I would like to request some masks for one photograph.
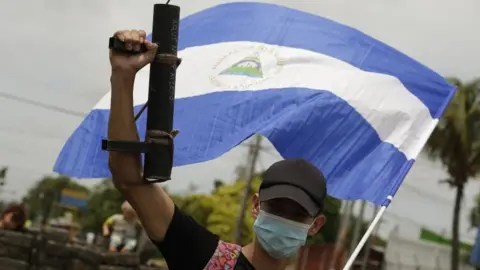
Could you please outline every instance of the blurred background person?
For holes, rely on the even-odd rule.
[[[103,227],[103,233],[104,237],[109,237],[109,251],[114,252],[118,251],[125,252],[130,252],[135,250],[137,246],[137,239],[141,231],[141,227],[135,211],[128,202],[124,202],[121,207],[122,214],[115,214],[110,217],[104,222]]]
[[[25,229],[25,225],[27,218],[25,207],[21,204],[18,204],[14,203],[9,205],[8,205],[2,214],[0,224],[0,228],[10,230],[22,231]]]

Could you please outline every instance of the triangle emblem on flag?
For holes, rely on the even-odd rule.
[[[253,78],[262,78],[263,76],[262,68],[260,59],[257,57],[246,57],[221,72],[220,75],[236,75],[245,76]]]

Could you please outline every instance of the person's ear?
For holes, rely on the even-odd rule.
[[[317,217],[312,224],[312,226],[310,227],[308,235],[311,236],[312,236],[316,235],[319,231],[324,225],[326,221],[326,217],[323,215],[321,215]]]
[[[252,196],[252,216],[255,220],[256,219],[258,214],[260,210],[260,204],[259,195],[260,194],[256,193]]]

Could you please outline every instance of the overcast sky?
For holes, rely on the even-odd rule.
[[[56,157],[64,142],[81,121],[81,117],[58,112],[13,100],[4,94],[13,95],[86,114],[109,89],[107,39],[117,29],[151,29],[152,2],[143,0],[34,0],[0,1],[0,27],[2,35],[0,46],[0,120],[0,165],[8,165],[10,169],[6,189],[0,196],[4,198],[18,198],[43,175],[50,173]],[[480,28],[480,0],[421,0],[359,0],[351,1],[289,0],[277,1],[271,0],[262,2],[276,3],[311,12],[357,28],[413,57],[445,76],[456,76],[465,81],[480,76],[478,65],[480,58],[480,36],[473,30]],[[386,215],[385,222],[380,231],[384,235],[388,234],[395,225],[400,225],[400,232],[406,236],[415,237],[421,225],[440,231],[450,232],[454,192],[447,187],[438,184],[438,180],[445,177],[441,166],[420,158],[397,195]],[[210,190],[213,178],[232,179],[235,166],[245,163],[245,147],[238,147],[215,161],[174,169],[174,179],[168,184],[173,191],[184,191],[192,181],[204,192]],[[209,0],[172,0],[173,4],[180,5],[185,16],[214,5],[231,1]],[[467,188],[463,210],[467,210],[473,205],[473,197],[480,189],[480,182],[472,182]],[[265,168],[280,157],[276,154],[262,153],[259,169]],[[462,238],[473,241],[474,231],[468,231],[465,211],[462,217]],[[93,185],[96,181],[83,179],[82,183]]]

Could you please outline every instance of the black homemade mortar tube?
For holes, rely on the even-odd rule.
[[[146,141],[155,138],[154,131],[162,131],[168,133],[172,133],[173,125],[176,74],[177,64],[171,63],[161,63],[158,61],[153,61],[150,66],[148,101],[146,132]],[[158,45],[157,55],[164,54],[177,55],[178,47],[178,37],[180,14],[180,7],[166,4],[155,4],[153,15],[152,42],[157,43]],[[162,182],[170,180],[171,173],[173,165],[173,144],[171,151],[150,151],[145,154],[144,165],[144,179],[150,182]]]

